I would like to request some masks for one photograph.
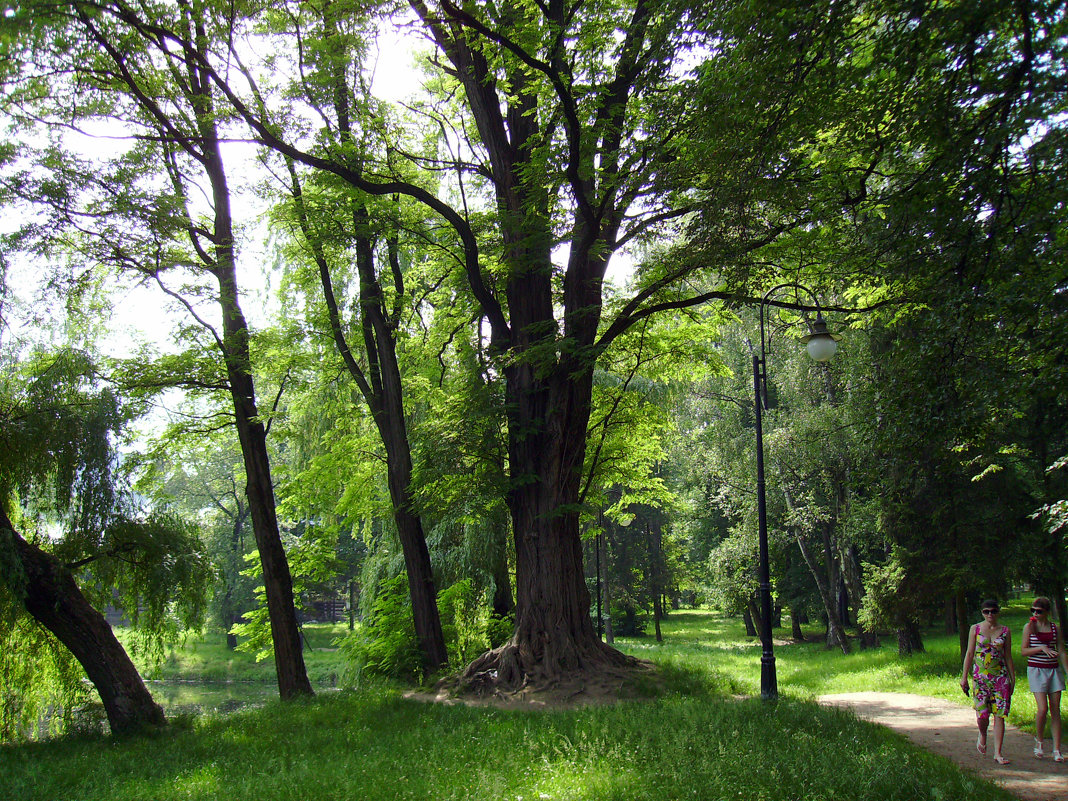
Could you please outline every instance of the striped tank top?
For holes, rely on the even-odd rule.
[[[1046,632],[1038,632],[1033,625],[1029,637],[1028,647],[1047,646],[1056,650],[1057,638],[1057,632],[1056,625],[1051,622],[1051,630]],[[1052,668],[1057,667],[1058,661],[1057,657],[1047,655],[1043,653],[1037,653],[1029,656],[1026,663],[1029,667]]]

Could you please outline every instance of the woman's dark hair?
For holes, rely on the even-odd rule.
[[[1049,598],[1043,596],[1039,596],[1034,599],[1031,605],[1042,609],[1048,613],[1051,609],[1051,603]]]
[[[989,608],[1000,609],[1000,605],[998,601],[994,599],[984,599],[980,605],[980,609],[985,609]]]

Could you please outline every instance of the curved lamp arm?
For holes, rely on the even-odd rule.
[[[810,297],[817,314],[815,321],[810,324],[810,333],[800,338],[801,342],[806,345],[807,352],[812,359],[819,362],[826,361],[833,357],[837,349],[837,341],[842,337],[829,331],[827,324],[822,314],[822,308],[817,297],[813,291],[804,285],[794,282],[784,282],[772,287],[762,297],[759,317],[760,329],[759,388],[760,401],[764,409],[768,409],[767,396],[767,383],[765,318],[773,295],[783,289],[790,288],[794,289],[796,297],[799,292],[804,292]],[[807,308],[798,303],[796,307]]]

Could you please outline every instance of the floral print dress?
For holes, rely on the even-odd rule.
[[[976,624],[975,656],[972,671],[972,677],[974,681],[974,707],[979,718],[988,718],[992,711],[996,717],[1007,718],[1010,709],[1011,697],[1008,670],[1006,664],[1005,641],[1010,629],[1005,625],[995,637],[984,637],[981,630],[981,624]]]

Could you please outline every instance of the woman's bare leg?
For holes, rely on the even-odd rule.
[[[995,753],[994,758],[996,762],[1003,763],[1007,762],[1002,753],[1002,749],[1005,730],[1005,719],[995,716],[994,722]]]
[[[1048,710],[1048,697],[1046,693],[1034,693],[1036,704],[1036,736],[1039,742],[1042,742],[1044,736]],[[1058,711],[1058,723],[1059,721],[1059,709]]]
[[[1056,752],[1061,750],[1061,736],[1062,730],[1061,723],[1060,708],[1061,692],[1049,693],[1049,712],[1053,742],[1053,748]]]

